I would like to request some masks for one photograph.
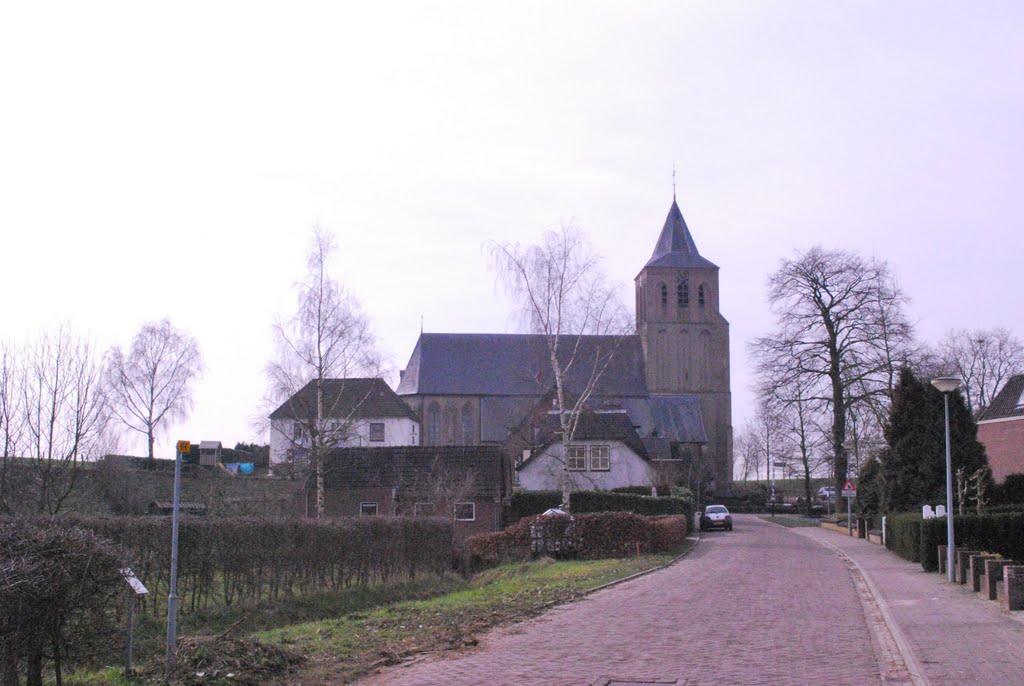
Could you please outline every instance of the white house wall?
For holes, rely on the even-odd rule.
[[[641,485],[646,486],[654,486],[654,474],[647,462],[624,444],[617,441],[597,441],[591,442],[579,441],[572,444],[587,446],[587,471],[573,471],[569,473],[577,490],[609,490],[620,487]],[[560,490],[559,475],[563,468],[564,446],[559,443],[549,447],[541,454],[536,456],[518,470],[518,486],[525,490]],[[591,445],[609,446],[610,469],[606,471],[590,471],[590,449]]]
[[[405,417],[388,417],[386,418],[369,418],[356,420],[350,430],[351,436],[350,440],[338,443],[333,447],[386,447],[420,445],[420,429],[418,421]],[[279,464],[287,461],[287,451],[309,445],[308,437],[304,437],[300,446],[293,438],[294,420],[288,419],[271,421],[270,452],[270,464]],[[380,422],[385,424],[385,441],[369,441],[370,424]]]

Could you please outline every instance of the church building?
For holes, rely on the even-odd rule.
[[[579,340],[580,349],[593,360],[609,350],[613,355],[591,396],[588,410],[627,415],[640,442],[632,441],[640,455],[676,483],[715,482],[716,490],[728,490],[732,472],[732,441],[728,322],[720,313],[719,268],[701,255],[674,198],[651,257],[636,277],[636,334],[622,337],[584,335]],[[544,336],[529,334],[421,334],[396,391],[420,418],[422,445],[510,444],[532,414],[551,402],[552,374]],[[582,388],[591,372],[576,365],[566,382],[570,395]]]

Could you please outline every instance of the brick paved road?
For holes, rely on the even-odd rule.
[[[478,650],[459,658],[431,657],[408,666],[393,667],[359,682],[365,686],[401,685],[586,685],[645,680],[697,684],[880,684],[879,664],[855,582],[843,560],[818,543],[751,517],[739,516],[734,532],[709,532],[689,557],[665,570],[598,592],[580,602],[554,609],[542,617],[485,635]]]

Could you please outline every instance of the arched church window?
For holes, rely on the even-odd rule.
[[[472,410],[469,402],[467,402],[463,407],[461,413],[462,437],[462,445],[473,445],[473,433]]]
[[[668,298],[668,290],[666,285],[663,283],[660,284],[661,302],[662,306],[667,306]]]
[[[700,308],[705,307],[705,287],[702,283],[698,288],[698,304]]]
[[[689,293],[688,284],[685,280],[679,282],[677,286],[677,305],[682,308],[689,307]]]
[[[437,403],[431,403],[428,409],[427,418],[427,426],[426,445],[440,445],[441,414],[440,409]]]

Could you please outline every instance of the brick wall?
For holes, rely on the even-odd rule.
[[[997,420],[989,422],[981,422],[978,426],[978,440],[985,446],[993,476],[996,482],[1002,482],[1009,473],[1024,473],[1024,417],[1007,420]]]

